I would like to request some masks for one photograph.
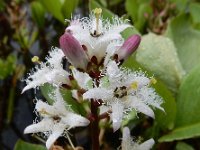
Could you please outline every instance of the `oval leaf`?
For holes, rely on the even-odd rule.
[[[177,100],[177,109],[176,126],[178,127],[180,126],[191,125],[194,123],[200,123],[200,108],[199,110],[200,104],[200,79],[199,81],[200,73],[200,64],[190,72],[183,81],[180,87],[180,88]]]
[[[137,49],[136,58],[137,62],[138,62],[148,70],[149,70],[156,75],[155,76],[160,78],[171,90],[176,91],[184,74],[184,71],[179,61],[176,51],[176,49],[172,41],[168,38],[161,36],[156,35],[152,33],[149,33],[149,34],[142,37],[141,45],[140,45],[138,51]]]
[[[170,142],[176,140],[180,140],[192,138],[199,136],[200,136],[200,123],[196,124],[195,124],[188,126],[182,127],[174,129],[172,132],[164,136],[159,139],[159,142]]]
[[[193,29],[190,20],[190,16],[185,14],[183,14],[174,18],[169,25],[167,30],[166,35],[172,39],[177,49],[177,52],[184,69],[188,72],[199,63],[200,63],[200,47],[199,43],[200,35],[200,31]]]
[[[18,140],[14,148],[14,150],[45,150],[47,149],[43,146],[35,144],[28,143],[21,140]]]

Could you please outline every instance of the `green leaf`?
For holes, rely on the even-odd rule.
[[[45,23],[45,11],[43,7],[40,2],[36,1],[34,1],[30,4],[31,8],[31,14],[33,19],[37,24],[39,28],[43,28]]]
[[[70,90],[65,89],[61,89],[60,91],[62,95],[64,100],[66,101],[68,105],[70,105],[72,110],[77,113],[83,115],[81,116],[85,116],[87,114],[84,108],[84,107],[86,103],[82,102],[82,103],[77,102],[76,100],[72,98],[72,94]]]
[[[70,18],[73,14],[74,11],[78,4],[79,0],[65,0],[63,6],[62,7],[62,11],[64,18]]]
[[[138,9],[139,9],[137,0],[126,0],[125,4],[125,8],[129,16],[131,16],[131,18],[133,22],[137,21],[137,19]]]
[[[129,16],[131,17],[132,21],[133,23],[134,21],[134,26],[140,31],[142,31],[147,20],[145,17],[145,14],[150,14],[152,13],[152,9],[150,3],[150,1],[148,0],[126,0],[125,6],[126,10],[127,11]]]
[[[176,146],[176,149],[174,150],[194,150],[194,148],[186,143],[182,142],[178,142]]]
[[[0,0],[0,12],[3,12],[5,9],[6,4],[5,3],[3,0]]]
[[[39,0],[44,7],[49,12],[57,19],[61,22],[64,23],[64,17],[62,13],[63,0]]]
[[[170,141],[186,139],[191,138],[198,136],[200,136],[200,108],[199,110],[200,103],[199,98],[200,100],[200,82],[199,78],[200,74],[200,64],[192,70],[185,78],[182,83],[178,94],[177,103],[177,115],[175,124],[176,128],[170,133],[160,138],[161,143],[162,142],[166,142]]]
[[[52,96],[52,94],[55,90],[55,87],[53,85],[46,83],[44,85],[40,86],[40,91],[41,89],[42,94],[45,98],[46,100],[49,104],[53,104],[54,100]]]
[[[126,39],[131,36],[135,34],[136,34],[140,35],[139,31],[135,28],[133,27],[130,27],[126,28],[123,32],[122,30],[121,34],[124,39]]]
[[[194,3],[191,3],[189,7],[192,18],[194,23],[200,23],[200,16],[199,18],[200,10],[200,3],[196,3],[198,2]]]
[[[190,16],[185,14],[183,14],[174,18],[169,25],[167,30],[166,35],[171,38],[174,42],[175,46],[176,46],[178,55],[182,64],[183,68],[188,72],[199,63],[200,63],[200,47],[199,43],[200,35],[200,31],[196,30],[192,28],[190,20]]]
[[[192,138],[199,136],[200,136],[200,123],[196,123],[198,124],[187,125],[189,126],[180,127],[175,129],[170,133],[161,137],[159,140],[159,142],[170,142],[176,140],[180,140]]]
[[[145,18],[145,14],[151,15],[150,14],[152,13],[152,9],[150,4],[148,3],[143,3],[145,4],[141,4],[138,10],[138,17],[136,18],[138,18],[136,22],[135,21],[135,26],[139,31],[143,31],[144,28],[147,21],[147,18]]]
[[[123,1],[121,0],[112,0],[112,2],[111,0],[109,4],[111,5],[111,6],[119,4],[119,3]]]
[[[135,110],[131,110],[133,111],[130,111],[124,119],[123,118],[122,125],[123,127],[127,126],[130,122],[135,120],[137,118],[137,114]]]
[[[199,30],[200,30],[200,16],[199,18],[200,10],[200,3],[194,2],[189,5],[190,12],[192,19],[193,23],[193,27]]]
[[[156,84],[152,86],[155,88],[155,89],[158,95],[162,97],[163,99],[163,104],[161,106],[164,108],[165,112],[163,112],[160,110],[156,109],[155,112],[155,118],[156,126],[160,127],[162,129],[172,129],[174,127],[176,115],[176,103],[175,99],[173,95],[168,89],[165,84],[158,80]]]
[[[111,20],[112,20],[112,18],[114,15],[111,11],[107,9],[102,6],[97,2],[94,0],[90,0],[89,3],[89,5],[90,11],[94,10],[96,8],[101,8],[102,10],[102,15],[104,19],[108,19],[107,18]]]
[[[185,72],[184,71],[180,63],[179,59],[177,55],[176,49],[173,43],[169,38],[161,36],[156,35],[152,33],[143,36],[142,39],[141,43],[136,53],[136,60],[145,68],[153,73],[157,77],[163,81],[171,90],[176,91],[178,88],[182,78]]]
[[[168,89],[164,83],[163,83],[159,80],[156,81],[158,82],[154,85],[153,86],[158,94],[159,95],[163,98],[163,103],[161,106],[164,108],[165,112],[163,112],[157,109],[155,111],[155,122],[156,128],[158,127],[162,129],[171,129],[174,127],[174,123],[176,115],[176,103],[174,97],[170,91]],[[140,70],[139,69],[144,72],[150,77],[154,76],[153,75],[150,71],[145,70],[141,65],[137,63],[133,57],[134,56],[130,56],[124,63],[123,66],[129,68],[136,70]]]
[[[199,110],[200,102],[200,78],[199,80],[200,74],[200,62],[199,65],[192,70],[186,77],[183,81],[180,87],[177,100],[177,110],[176,125],[177,127],[182,126],[191,125],[195,123],[200,123],[200,108]]]
[[[175,3],[176,7],[177,10],[178,8],[179,12],[186,12],[187,7],[190,0],[171,0],[169,1]]]
[[[35,144],[28,143],[24,141],[20,140],[18,140],[14,148],[14,150],[45,150],[47,149],[43,146]]]
[[[16,57],[14,55],[10,55],[5,59],[7,60],[0,59],[0,69],[1,67],[0,72],[0,79],[5,79],[5,78],[13,73],[15,69],[16,65]]]

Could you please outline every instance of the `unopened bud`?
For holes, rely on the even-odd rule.
[[[69,33],[65,32],[60,38],[59,40],[60,46],[63,51],[65,55],[69,61],[74,67],[82,69],[86,69],[88,63],[88,59],[86,54],[85,53],[85,52],[82,47],[76,39]]]
[[[118,59],[120,60],[124,60],[125,59],[133,53],[138,47],[140,43],[141,39],[142,38],[138,35],[134,35],[130,37],[129,37],[119,49],[116,53],[118,55]]]

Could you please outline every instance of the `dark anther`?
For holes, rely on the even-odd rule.
[[[63,57],[61,63],[63,67],[64,70],[67,70],[67,61],[66,57]]]
[[[117,86],[114,91],[115,93],[118,89],[118,88]]]
[[[60,122],[61,118],[59,116],[55,116],[53,117],[54,121],[59,122]]]
[[[115,93],[114,96],[117,98],[119,98],[119,94]]]
[[[99,34],[98,35],[95,29],[94,32],[95,33],[90,33],[90,35],[94,37],[98,37],[102,35],[101,33]]]
[[[124,86],[120,87],[121,90],[125,90],[126,88],[126,86]]]
[[[82,45],[83,50],[86,51],[87,51],[87,49],[86,45]]]
[[[98,65],[98,61],[96,56],[94,56],[91,58],[91,62],[96,65]]]

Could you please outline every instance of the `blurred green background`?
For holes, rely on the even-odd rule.
[[[171,149],[180,150],[200,150],[200,49],[200,0],[0,0],[0,128],[1,134],[0,145],[0,149],[11,150],[44,149],[44,147],[27,143],[25,142],[40,143],[40,140],[31,136],[24,135],[23,130],[26,126],[32,123],[36,116],[33,112],[34,106],[35,90],[29,91],[21,95],[21,91],[25,84],[23,80],[34,65],[31,61],[32,56],[39,56],[40,60],[43,60],[53,45],[59,47],[58,42],[68,24],[70,19],[77,15],[81,17],[87,16],[92,9],[100,6],[103,10],[103,18],[111,19],[114,15],[130,20],[134,27],[129,28],[122,32],[122,36],[126,39],[131,35],[136,33],[142,35],[142,41],[140,46],[136,53],[129,58],[123,65],[132,69],[142,69],[150,76],[154,76],[158,81],[155,87],[157,92],[163,97],[165,113],[156,110],[156,120],[151,120],[144,117],[140,120],[130,119],[123,122],[130,127],[134,136],[148,137],[153,137],[156,142],[154,149],[165,150]],[[110,141],[106,139],[111,150],[115,145],[114,141]],[[37,97],[43,97],[41,93],[37,92]]]

